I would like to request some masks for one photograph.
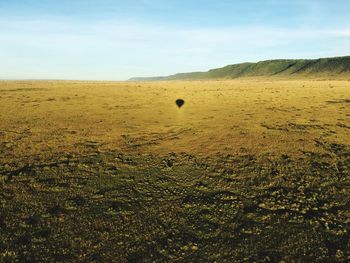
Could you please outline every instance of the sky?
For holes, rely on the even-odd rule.
[[[314,58],[350,55],[350,0],[166,0],[19,0],[0,0],[0,79],[65,79],[88,80],[125,80],[132,77],[162,76],[182,72],[203,71],[231,64],[281,58]]]

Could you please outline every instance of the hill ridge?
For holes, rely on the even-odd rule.
[[[331,78],[350,77],[350,56],[344,56],[340,57],[323,58],[313,59],[281,59],[267,60],[256,62],[247,62],[229,65],[219,68],[211,69],[205,72],[200,72],[178,73],[170,76],[150,77],[139,77],[128,79],[131,81],[145,81],[168,80],[194,80],[227,79],[231,79],[249,77],[298,77],[303,78],[326,77]]]

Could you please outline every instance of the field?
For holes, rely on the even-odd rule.
[[[222,262],[348,262],[350,258],[350,81],[318,80],[292,80],[257,78],[219,81],[108,82],[28,81],[0,81],[0,262],[28,261],[39,262],[65,261],[74,262],[104,261],[109,262],[195,261]],[[185,99],[185,104],[180,110],[175,103],[175,99]]]

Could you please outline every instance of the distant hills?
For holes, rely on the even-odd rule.
[[[221,79],[231,79],[249,77],[275,77],[316,78],[322,77],[333,78],[346,78],[350,77],[350,56],[346,56],[344,57],[325,58],[315,59],[286,59],[270,60],[253,63],[245,63],[229,65],[224,67],[210,70],[206,72],[202,72],[180,73],[173,75],[161,77],[137,78],[131,78],[130,81],[146,81],[169,80],[198,80]]]

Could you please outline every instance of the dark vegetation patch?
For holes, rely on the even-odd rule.
[[[43,88],[17,88],[15,89],[0,89],[0,93],[2,92],[6,93],[4,92],[25,92],[40,91],[46,91],[49,89]]]
[[[41,262],[63,261],[80,262],[102,261],[107,262],[179,261],[258,262],[300,261],[305,262],[347,262],[350,258],[350,149],[347,145],[318,142],[324,153],[306,152],[302,158],[292,158],[287,155],[275,156],[239,156],[227,155],[214,158],[200,158],[184,153],[158,157],[149,155],[127,156],[116,152],[85,154],[78,156],[65,156],[51,162],[39,161],[19,167],[0,164],[0,262],[26,261]]]
[[[313,130],[318,129],[325,130],[330,125],[324,124],[325,125],[311,124],[302,124],[289,122],[285,124],[273,124],[261,123],[261,126],[269,130],[288,131],[303,131],[305,132],[309,130]]]
[[[350,105],[350,99],[338,99],[336,100],[331,100],[327,101],[328,103],[337,104],[347,104],[349,103]]]

